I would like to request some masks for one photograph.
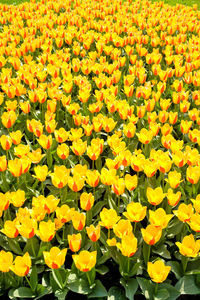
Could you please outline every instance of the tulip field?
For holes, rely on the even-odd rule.
[[[0,295],[5,299],[80,299],[121,300],[130,299],[169,300],[182,299],[183,295],[191,295],[195,298],[200,296],[200,93],[200,13],[196,4],[190,7],[179,4],[171,6],[163,2],[152,2],[148,0],[42,0],[38,2],[34,0],[16,5],[0,4]]]

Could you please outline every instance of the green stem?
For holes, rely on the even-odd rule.
[[[158,287],[158,283],[156,283],[155,288],[155,293],[154,291],[155,295],[157,295]]]
[[[88,272],[86,272],[86,274],[90,287],[92,285],[90,277]]]
[[[183,273],[184,275],[187,267],[188,260],[188,257],[182,256],[182,263],[183,269]]]
[[[110,229],[108,229],[108,239],[110,239]]]
[[[127,272],[129,275],[130,265],[130,259],[131,258],[127,257]]]
[[[134,225],[134,229],[133,233],[135,234],[137,225],[137,222],[135,222]]]
[[[6,150],[6,156],[7,162],[9,159],[8,154],[8,150]]]
[[[118,196],[118,208],[120,211],[120,196]]]
[[[93,191],[94,201],[95,199],[95,187],[93,187]]]
[[[194,199],[196,196],[196,188],[195,184],[192,184],[192,192]]]
[[[42,194],[44,197],[44,184],[42,180],[41,184],[42,188]]]
[[[34,257],[36,257],[36,255],[33,242],[33,238],[31,238],[31,246],[33,253]]]
[[[62,188],[59,189],[60,202],[62,205]]]
[[[148,262],[149,262],[151,249],[151,245],[148,245],[148,250],[147,255],[146,266]]]
[[[94,247],[94,251],[98,250],[97,249],[97,242],[95,242],[93,243]]]
[[[30,281],[28,279],[26,275],[25,277],[27,281],[29,286],[31,287]]]

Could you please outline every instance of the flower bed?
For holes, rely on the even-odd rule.
[[[164,4],[147,1],[96,1],[92,0],[28,2],[17,6],[0,5],[0,146],[0,293],[12,299],[23,298],[41,299],[50,294],[61,300],[82,293],[86,298],[117,299],[131,299],[142,294],[146,299],[177,299],[181,294],[200,295],[200,235],[200,116],[199,112],[200,98],[200,13],[195,5],[191,8],[180,5],[173,7]]]

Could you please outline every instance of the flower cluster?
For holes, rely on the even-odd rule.
[[[141,280],[149,277],[157,284],[166,281],[173,284],[187,273],[192,274],[192,267],[200,252],[200,124],[200,13],[195,5],[191,8],[181,5],[170,7],[162,2],[152,3],[148,0],[127,1],[115,0],[87,1],[77,0],[73,1],[43,0],[39,3],[34,1],[16,6],[0,5],[0,160],[0,243],[3,248],[0,252],[0,271],[16,279],[15,275],[26,278],[31,288],[32,298],[41,292],[40,285],[33,287],[33,279],[39,265],[52,286],[52,290],[45,289],[46,293],[54,292],[58,289],[74,290],[73,282],[84,280],[90,285],[86,294],[94,293],[97,287],[105,294],[96,272],[107,264],[116,264],[124,281],[136,277],[142,293],[146,296]],[[181,261],[181,269],[178,275],[174,264]],[[46,278],[39,275],[39,280],[46,283]],[[67,279],[63,281],[63,271]],[[173,274],[167,279],[170,270]]]

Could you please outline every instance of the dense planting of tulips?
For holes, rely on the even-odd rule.
[[[50,293],[59,299],[72,299],[73,293],[84,294],[86,298],[117,299],[133,299],[134,295],[143,294],[146,299],[176,299],[182,294],[200,294],[200,110],[200,14],[196,6],[190,7],[179,5],[171,7],[161,2],[108,0],[55,0],[45,1],[35,3],[31,2],[15,6],[0,5],[0,256],[0,293],[12,299],[29,298],[39,299]]]

